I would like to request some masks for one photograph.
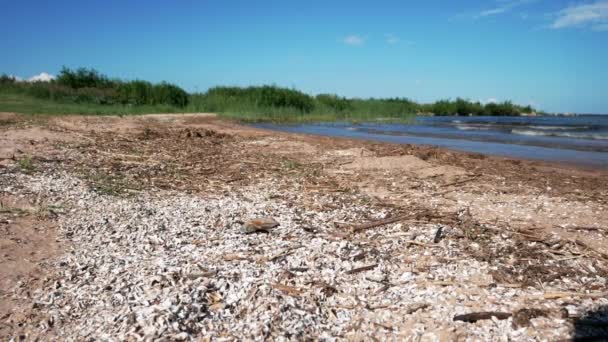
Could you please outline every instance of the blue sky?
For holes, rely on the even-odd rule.
[[[407,97],[423,102],[460,96],[474,100],[486,101],[511,99],[517,103],[533,105],[548,111],[608,113],[608,0],[582,1],[539,0],[387,1],[233,1],[171,1],[149,0],[62,1],[0,0],[0,72],[27,78],[42,72],[56,74],[64,64],[69,67],[93,67],[112,77],[174,82],[191,91],[202,91],[214,85],[246,85],[272,83],[297,88],[310,93],[327,92],[356,97]]]

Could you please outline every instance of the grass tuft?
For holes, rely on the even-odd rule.
[[[25,172],[29,172],[34,170],[34,167],[32,159],[29,155],[27,155],[19,159],[18,163],[21,170]]]

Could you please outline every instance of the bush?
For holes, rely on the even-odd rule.
[[[167,83],[163,82],[163,83],[153,86],[152,91],[152,96],[154,104],[167,104],[179,107],[184,107],[188,105],[189,101],[189,94],[182,89],[174,85]]]
[[[0,85],[12,84],[16,83],[16,79],[6,74],[2,74],[1,76],[0,74]]]
[[[115,90],[111,88],[107,89],[94,88],[90,87],[86,87],[75,90],[76,97],[74,101],[78,103],[84,103],[107,104],[115,104],[116,94],[117,94]]]
[[[262,86],[260,87],[249,87],[245,88],[235,87],[215,87],[210,89],[204,94],[196,96],[196,100],[205,110],[212,111],[223,111],[238,108],[248,107],[251,109],[293,109],[302,113],[308,113],[315,108],[315,102],[312,97],[300,91],[274,86]]]
[[[29,90],[29,94],[37,98],[44,99],[50,99],[51,97],[51,92],[50,87],[46,84],[42,82],[36,82],[32,84],[31,83]]]
[[[235,87],[231,87],[220,86],[211,88],[207,91],[206,96],[212,97],[227,98],[235,99],[239,98],[241,99],[246,97],[247,90],[245,88]]]
[[[45,87],[49,90],[50,94],[50,99],[55,101],[72,102],[76,99],[76,92],[74,89],[61,85],[52,83],[46,84],[41,83],[38,85]]]
[[[187,110],[232,113],[261,114],[271,117],[291,117],[310,118],[316,116],[331,115],[341,119],[351,117],[366,118],[402,118],[421,112],[439,115],[513,115],[535,112],[531,106],[516,106],[509,101],[484,105],[461,98],[454,100],[440,100],[430,104],[419,104],[406,98],[370,99],[349,99],[332,94],[320,94],[315,97],[294,89],[284,88],[273,85],[243,87],[215,87],[202,94],[191,95],[178,86],[165,82],[157,84],[141,80],[127,81],[109,78],[94,69],[81,68],[74,70],[63,67],[55,81],[34,83],[19,81],[5,74],[0,76],[0,91],[7,92],[25,93],[40,99],[77,103],[139,105],[167,105],[173,107],[183,108],[190,105]]]
[[[456,113],[456,107],[454,103],[453,103],[449,100],[439,100],[430,106],[430,112],[435,113],[433,114],[441,116],[448,115],[452,115]]]
[[[509,101],[506,101],[501,103],[490,103],[486,105],[485,110],[488,115],[497,116],[501,116],[516,115],[520,113],[519,109]]]
[[[461,115],[461,116],[468,115],[482,115],[484,110],[482,105],[478,102],[473,103],[467,100],[461,98],[457,98],[453,105],[454,109],[454,114]]]
[[[56,79],[57,83],[74,89],[85,88],[110,88],[114,86],[114,82],[110,80],[107,76],[101,74],[94,69],[80,68],[74,71],[64,66],[60,72]]]
[[[337,112],[342,112],[348,109],[353,108],[349,100],[345,98],[332,94],[320,94],[316,96],[316,99],[319,103],[331,108]]]
[[[135,80],[127,83],[122,84],[119,88],[119,92],[122,96],[121,97],[122,103],[128,104],[139,105],[147,104],[152,102],[151,92],[152,84],[148,82],[144,81]]]
[[[54,82],[49,82],[45,86],[51,88],[46,93],[42,90],[35,92],[34,96],[47,98],[60,99],[80,103],[113,104],[118,103],[136,105],[151,105],[162,104],[180,107],[184,107],[188,104],[189,94],[178,86],[164,82],[156,85],[146,81],[139,80],[129,81],[113,80],[93,69],[81,68],[74,70],[64,67]],[[61,88],[52,89],[57,86]]]
[[[312,111],[314,108],[314,101],[312,97],[299,91],[291,89],[281,88],[274,86],[264,86],[262,87],[250,87],[249,90],[255,98],[255,102],[264,107],[287,108],[294,108],[305,113]]]

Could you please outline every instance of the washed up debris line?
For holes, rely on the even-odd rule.
[[[327,340],[371,336],[381,340],[388,338],[460,336],[483,340],[548,338],[567,335],[572,326],[561,314],[564,308],[574,315],[608,303],[607,299],[593,297],[546,300],[541,289],[494,285],[488,264],[466,256],[456,240],[448,238],[457,229],[443,225],[438,236],[436,224],[394,222],[356,233],[349,232],[332,222],[363,222],[360,213],[375,210],[364,205],[325,206],[325,210],[307,211],[278,196],[282,184],[270,181],[213,197],[200,197],[165,191],[154,193],[143,192],[124,198],[98,194],[79,179],[60,174],[7,174],[5,193],[24,189],[65,207],[66,214],[60,218],[60,239],[67,248],[65,255],[50,267],[59,272],[44,288],[33,293],[37,309],[46,314],[45,321],[31,322],[33,335],[54,334],[62,339],[147,340],[163,337],[180,340],[193,340],[201,336],[215,337],[219,340],[310,337]],[[533,327],[514,325],[512,314],[495,314],[491,312],[512,312],[530,306],[541,309],[543,314],[534,314]],[[262,219],[268,229],[248,229],[250,219]],[[333,195],[315,194],[319,205],[334,201]],[[370,216],[379,220],[386,219],[388,212],[378,209]],[[466,315],[472,312],[483,312],[472,319]]]

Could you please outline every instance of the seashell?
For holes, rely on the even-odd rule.
[[[569,334],[570,322],[560,317],[532,317],[534,329],[515,329],[509,321],[486,321],[465,325],[452,322],[454,316],[473,311],[513,312],[521,307],[536,305],[547,311],[558,310],[565,305],[571,317],[608,305],[606,296],[575,297],[572,289],[579,287],[597,294],[605,288],[605,264],[589,256],[566,259],[547,258],[546,262],[585,270],[583,277],[574,273],[545,285],[554,292],[573,296],[565,302],[559,298],[549,300],[538,286],[520,287],[516,279],[500,274],[501,266],[518,267],[522,260],[512,251],[501,260],[484,261],[471,255],[493,249],[511,251],[515,241],[510,233],[472,240],[455,238],[460,226],[445,224],[442,248],[431,248],[436,229],[432,223],[402,222],[351,235],[332,222],[362,223],[388,217],[392,209],[370,204],[355,192],[303,191],[301,185],[279,177],[261,180],[259,184],[235,187],[222,194],[195,195],[166,190],[142,191],[136,196],[116,197],[101,195],[90,188],[87,183],[58,169],[30,174],[0,173],[0,192],[9,189],[25,196],[32,194],[51,203],[61,202],[68,210],[54,218],[58,226],[57,237],[66,247],[65,255],[40,263],[50,271],[39,290],[31,290],[25,282],[4,294],[18,302],[30,297],[36,305],[23,311],[37,311],[23,320],[23,330],[44,336],[57,336],[62,340],[137,341],[196,340],[202,336],[220,340],[343,340],[354,339],[401,340],[406,336],[422,340],[448,340],[454,336],[475,340],[557,340]],[[235,234],[238,229],[219,229],[250,213],[270,212],[274,216],[249,220],[239,227],[243,233],[268,232],[281,224],[281,237],[270,239],[262,235]],[[570,212],[588,212],[572,201]],[[438,197],[428,205],[436,209],[443,204]],[[530,258],[529,263],[541,263],[543,258]],[[556,206],[553,200],[544,207]]]
[[[185,332],[181,332],[181,333],[176,334],[172,336],[173,339],[179,341],[183,341],[189,339],[190,335],[189,334]]]

